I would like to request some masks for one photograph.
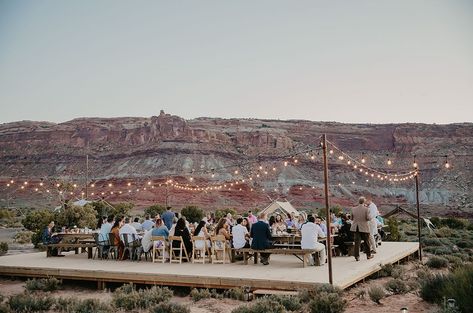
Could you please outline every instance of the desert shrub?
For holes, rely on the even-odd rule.
[[[96,212],[90,204],[84,205],[86,206],[69,205],[64,209],[62,209],[56,213],[55,219],[58,225],[68,227],[66,228],[71,228],[75,226],[82,228],[88,227],[89,228],[94,229],[96,225]]]
[[[428,275],[420,281],[420,295],[422,299],[428,302],[435,303],[439,303],[443,299],[444,293],[443,291],[447,283],[450,278],[446,275],[440,274],[435,274],[433,275]]]
[[[449,217],[442,220],[442,224],[452,229],[463,229],[467,228],[469,224],[468,220],[460,218]]]
[[[98,201],[87,204],[94,209],[96,215],[96,219],[102,216],[107,216],[114,215],[115,217],[120,216],[128,216],[135,205],[132,203],[123,202],[119,203],[109,204],[103,201]]]
[[[161,303],[150,311],[152,313],[190,313],[190,309],[188,307],[181,304],[175,303]]]
[[[452,298],[456,300],[457,305],[461,312],[473,312],[473,264],[468,265],[464,266],[457,269],[450,275],[443,287],[443,293],[446,298]]]
[[[205,214],[204,211],[196,206],[185,206],[181,211],[181,215],[185,216],[187,220],[191,223],[197,223],[201,221]]]
[[[457,242],[457,246],[460,248],[473,248],[473,240],[463,239],[465,240],[461,240]]]
[[[133,284],[125,284],[114,292],[112,296],[112,302],[117,308],[121,308],[126,310],[143,309],[148,309],[155,305],[163,302],[167,302],[173,295],[172,291],[166,287],[162,288],[154,286],[148,289],[144,289],[137,291]]]
[[[6,254],[8,251],[9,247],[7,242],[0,242],[0,255]]]
[[[390,240],[393,241],[399,241],[400,239],[399,225],[397,219],[393,218],[388,218],[390,219],[386,219],[387,224],[390,234]]]
[[[401,278],[404,274],[404,269],[403,267],[398,265],[399,266],[394,266],[391,272],[391,276],[396,279],[397,279]]]
[[[273,295],[269,297],[273,300],[274,300],[280,304],[288,311],[295,311],[299,310],[302,306],[300,299],[300,298],[292,296],[279,296]]]
[[[61,312],[87,313],[105,313],[112,312],[112,308],[108,303],[104,303],[97,299],[86,299],[82,300],[74,298],[57,298],[56,301],[55,310]]]
[[[286,313],[284,306],[278,302],[268,297],[263,297],[263,298],[256,300],[253,304],[248,306],[244,305],[236,308],[232,310],[232,313]]]
[[[4,208],[2,209],[0,209],[0,220],[10,220],[15,218],[15,214],[12,210]]]
[[[51,210],[45,209],[39,210],[33,210],[28,212],[25,217],[22,221],[22,225],[28,230],[32,231],[34,233],[31,238],[31,242],[36,246],[41,242],[41,234],[43,230],[49,223],[55,219],[54,214]]]
[[[427,260],[426,265],[431,268],[444,268],[448,266],[449,261],[445,258],[444,257],[432,256]]]
[[[53,298],[49,295],[35,295],[28,293],[22,293],[10,296],[8,300],[8,304],[11,310],[15,312],[36,312],[47,311],[53,306],[55,302]]]
[[[378,271],[377,276],[380,277],[388,277],[392,275],[392,272],[394,268],[394,265],[389,263],[387,264],[381,265],[381,269]]]
[[[430,275],[431,275],[431,273],[428,269],[424,268],[420,268],[416,273],[417,277],[421,280],[425,279],[426,278]]]
[[[420,285],[418,279],[414,277],[412,277],[408,279],[406,283],[409,289],[409,291],[415,291],[419,289]]]
[[[319,312],[336,313],[343,312],[347,305],[347,301],[345,300],[336,293],[319,292],[315,297],[309,304],[309,309],[311,313],[321,313]]]
[[[12,312],[9,306],[5,303],[0,303],[0,313],[8,313]]]
[[[380,304],[381,299],[383,299],[386,295],[386,293],[382,286],[378,285],[372,285],[368,290],[368,294],[371,300],[376,303],[379,304]]]
[[[329,284],[322,284],[310,289],[304,289],[299,291],[299,297],[302,303],[308,303],[312,300],[313,300],[316,295],[320,293],[333,293],[338,295],[341,296],[342,292],[340,288],[333,286]]]
[[[234,209],[230,208],[225,208],[221,209],[217,209],[215,212],[215,217],[217,221],[221,218],[223,217],[227,217],[225,216],[229,213],[231,213],[233,217],[238,212]]]
[[[423,249],[426,253],[427,252],[437,255],[444,255],[451,254],[453,251],[451,247],[447,246],[441,246],[437,247],[433,246],[428,246],[430,247],[426,247]]]
[[[453,235],[453,231],[448,227],[442,227],[436,230],[435,229],[435,234],[439,237],[451,237]]]
[[[445,257],[452,266],[454,268],[456,268],[463,265],[463,261],[460,257],[453,255],[446,255]]]
[[[403,280],[397,279],[390,279],[385,285],[386,290],[387,290],[393,293],[394,294],[404,294],[408,292],[409,291],[409,287],[408,286]]]
[[[158,205],[157,204],[149,207],[144,210],[145,215],[149,215],[153,218],[155,218],[158,214],[161,215],[166,211],[166,208],[164,206]]]
[[[212,293],[208,290],[210,289],[199,289],[195,288],[191,290],[190,296],[194,302],[195,302],[199,301],[203,299],[212,298]]]
[[[437,238],[422,238],[422,243],[424,247],[431,246],[441,246],[442,244],[442,242]]]
[[[17,232],[14,237],[14,241],[18,243],[23,244],[31,243],[33,232],[29,231],[19,231],[21,232]]]
[[[241,287],[237,288],[234,288],[226,290],[223,292],[224,297],[228,298],[242,301],[245,300],[245,289]]]
[[[435,217],[431,217],[430,220],[434,226],[438,227],[437,228],[441,226],[441,221],[440,217],[434,216]]]
[[[26,290],[31,291],[53,291],[57,290],[61,287],[62,283],[61,281],[54,277],[49,277],[51,278],[37,279],[31,279],[27,280],[25,286]]]

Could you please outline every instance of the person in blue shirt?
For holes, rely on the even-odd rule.
[[[162,219],[158,218],[156,221],[155,227],[151,230],[152,237],[153,236],[163,236],[166,238],[170,237],[169,236],[169,231],[166,225],[164,225]]]
[[[175,216],[174,212],[171,211],[171,207],[167,207],[166,211],[163,213],[161,217],[164,223],[168,229],[169,230],[170,230],[173,224],[173,219],[174,221]]]

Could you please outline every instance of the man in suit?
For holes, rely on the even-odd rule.
[[[264,213],[260,213],[258,222],[254,223],[251,228],[251,233],[252,241],[251,248],[255,250],[262,250],[266,249],[271,248],[272,244],[271,239],[272,239],[271,235],[271,231],[269,225],[266,220],[268,216]],[[267,265],[269,264],[268,260],[270,255],[269,253],[260,253],[260,260],[262,264]]]
[[[369,237],[370,231],[369,222],[372,217],[369,208],[365,205],[366,199],[363,197],[359,197],[359,205],[353,208],[352,209],[352,224],[350,229],[354,234],[354,239],[355,243],[354,250],[354,254],[356,261],[359,261],[361,238],[365,243],[364,248],[367,255],[367,259],[372,259],[371,251],[369,243]]]

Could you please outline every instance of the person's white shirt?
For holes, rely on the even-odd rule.
[[[143,251],[146,252],[147,252],[152,248],[153,242],[151,239],[152,237],[152,232],[150,229],[149,231],[145,231],[145,233],[142,239],[141,244],[142,242]]]
[[[369,205],[370,216],[373,218],[369,221],[370,231],[371,235],[376,235],[378,232],[377,222],[376,218],[379,214],[377,207],[372,201]]]
[[[134,222],[130,225],[132,226],[138,231],[142,231],[143,229],[142,224],[138,222]]]
[[[235,249],[240,249],[244,247],[246,243],[246,234],[248,234],[248,229],[240,224],[238,224],[232,228],[233,240],[233,245]]]
[[[315,249],[317,245],[318,241],[318,237],[326,237],[320,226],[312,222],[307,222],[301,226],[301,248],[304,249]]]
[[[129,224],[125,224],[120,228],[119,232],[120,238],[124,243],[123,234],[134,234],[136,238],[138,236],[137,232],[135,228]],[[128,243],[133,242],[133,236],[128,235]]]

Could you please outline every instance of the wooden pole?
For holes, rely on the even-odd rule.
[[[322,137],[323,156],[324,164],[324,180],[325,202],[326,220],[327,234],[327,238],[326,242],[328,262],[329,276],[329,283],[333,285],[332,261],[331,238],[331,224],[330,220],[331,218],[329,205],[328,174],[327,148],[326,141],[326,134],[323,134]]]
[[[89,173],[89,157],[87,153],[86,158],[86,174],[85,191],[85,198],[88,199],[88,189]]]
[[[417,171],[415,174],[415,178],[416,198],[417,218],[418,226],[418,231],[419,251],[419,259],[422,263],[422,252],[421,233],[421,228],[420,211],[419,192],[419,182],[418,178],[419,176],[419,172],[417,169]]]

